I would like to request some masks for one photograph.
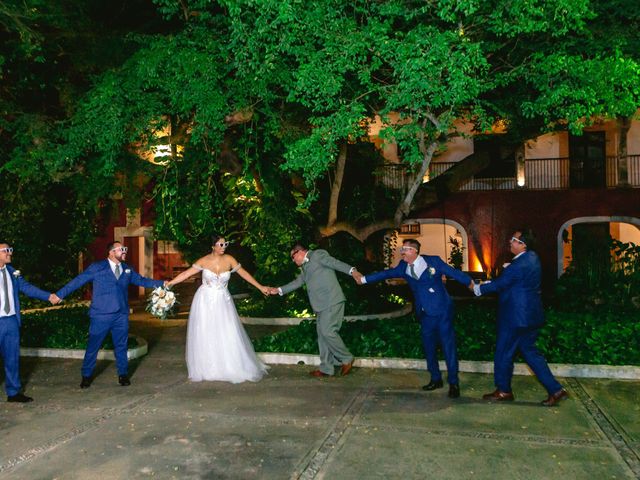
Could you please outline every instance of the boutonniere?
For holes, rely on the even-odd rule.
[[[13,275],[16,279],[17,278],[21,276],[21,274],[20,270],[14,270]]]
[[[131,273],[131,269],[125,269],[124,271],[126,274],[130,274]]]
[[[433,267],[429,267],[428,270],[429,274],[431,277],[435,275],[436,271],[437,270]]]

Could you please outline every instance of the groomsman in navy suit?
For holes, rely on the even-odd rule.
[[[53,304],[58,303],[59,299],[55,295],[44,291],[28,283],[21,275],[19,270],[15,270],[10,263],[14,249],[4,242],[0,242],[0,354],[4,363],[5,375],[5,387],[8,402],[18,402],[23,403],[33,401],[33,398],[27,396],[20,392],[21,384],[19,376],[20,334],[20,326],[21,318],[19,296],[20,292],[30,297],[45,301],[49,301]]]
[[[97,354],[107,334],[111,333],[114,346],[119,385],[129,386],[127,348],[129,320],[128,288],[130,284],[150,288],[161,286],[167,282],[150,279],[140,275],[128,265],[124,263],[128,249],[117,241],[109,244],[107,248],[109,258],[94,263],[58,291],[57,295],[61,300],[88,282],[92,282],[93,286],[92,299],[89,312],[90,322],[88,343],[81,371],[82,377],[80,388],[87,388],[91,385],[93,372],[96,364]]]
[[[430,382],[422,388],[428,392],[443,387],[442,375],[438,364],[437,345],[441,344],[447,366],[449,389],[448,397],[457,399],[460,395],[458,372],[458,361],[453,322],[454,306],[441,277],[445,275],[468,287],[473,285],[472,279],[464,273],[449,266],[439,256],[419,255],[421,245],[416,239],[405,239],[401,248],[402,259],[396,267],[367,275],[358,283],[372,283],[393,278],[401,278],[406,280],[414,295],[416,316],[420,322],[423,347],[428,369],[431,376]]]
[[[493,401],[514,401],[511,385],[514,365],[513,360],[518,349],[523,358],[548,392],[548,398],[541,403],[546,406],[552,406],[568,397],[568,393],[554,377],[545,359],[536,348],[535,343],[544,321],[544,315],[540,289],[541,281],[541,265],[537,254],[531,250],[534,239],[533,234],[524,228],[515,232],[510,240],[510,250],[514,257],[497,279],[480,285],[473,285],[474,292],[478,296],[496,292],[499,296],[497,342],[494,360],[494,379],[496,390],[483,396],[483,399]]]

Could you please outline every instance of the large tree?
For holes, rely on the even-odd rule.
[[[154,182],[159,232],[191,246],[213,229],[242,233],[245,243],[255,248],[263,265],[279,265],[279,253],[297,235],[316,225],[322,236],[344,231],[363,241],[379,230],[397,227],[411,211],[434,202],[455,189],[462,180],[485,166],[487,159],[471,157],[445,175],[423,185],[422,178],[434,156],[457,135],[456,119],[472,123],[478,132],[486,132],[498,118],[507,125],[514,145],[550,129],[569,128],[577,132],[595,117],[631,117],[639,104],[637,30],[612,29],[606,43],[600,35],[601,22],[617,26],[618,19],[603,0],[459,1],[388,0],[383,2],[358,0],[227,0],[154,0],[170,26],[165,33],[141,37],[127,60],[98,77],[91,91],[76,105],[70,120],[53,140],[55,155],[36,155],[31,162],[41,162],[59,178],[83,178],[79,185],[113,185],[114,176],[129,184],[136,163],[131,159],[159,143],[172,144],[171,155],[162,158],[162,165],[144,169]],[[380,215],[363,224],[345,208],[344,191],[359,182],[373,186],[373,177],[351,179],[343,173],[366,151],[368,125],[376,117],[386,124],[381,136],[400,145],[403,161],[413,174],[411,184],[403,197],[374,197]],[[106,196],[112,187],[93,191],[97,197]],[[364,205],[373,198],[362,195]]]

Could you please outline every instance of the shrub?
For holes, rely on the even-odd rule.
[[[547,322],[541,330],[537,345],[549,362],[618,365],[640,365],[640,320],[637,315],[633,318],[619,317],[609,312],[602,312],[598,314],[567,312],[549,309],[547,313]],[[398,319],[345,322],[341,330],[342,337],[355,356],[384,357],[423,358],[419,326],[414,317],[410,315]],[[459,358],[466,360],[492,360],[496,341],[496,306],[494,302],[465,304],[458,306],[455,324]],[[301,353],[313,354],[318,352],[315,326],[313,321],[304,321],[300,325],[279,333],[264,337],[256,342],[256,350],[270,352]]]
[[[20,343],[22,347],[45,348],[85,349],[87,344],[89,327],[88,307],[70,307],[29,313],[22,315],[22,321]],[[106,338],[103,348],[108,349],[114,349],[110,335]],[[135,347],[138,343],[129,338],[129,347]]]

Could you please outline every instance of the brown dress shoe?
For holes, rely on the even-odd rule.
[[[504,392],[497,389],[494,392],[483,395],[483,400],[494,401],[513,401],[514,397],[513,393],[509,392]]]
[[[308,373],[312,376],[317,377],[326,377],[331,376],[319,370],[315,370]]]
[[[343,364],[341,368],[341,375],[344,376],[350,373],[351,369],[352,369],[354,360],[353,360],[349,363]]]
[[[562,389],[557,392],[551,395],[545,400],[540,403],[545,406],[553,406],[557,404],[562,400],[568,398],[569,396],[567,391],[563,389]]]

